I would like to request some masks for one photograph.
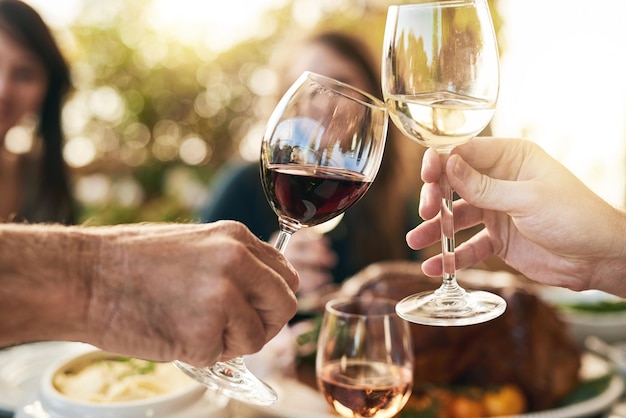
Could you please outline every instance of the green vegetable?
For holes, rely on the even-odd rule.
[[[604,302],[590,303],[580,303],[564,304],[560,304],[560,307],[567,310],[573,310],[589,312],[605,313],[608,312],[621,312],[626,311],[626,301],[613,302],[611,301],[602,301]]]
[[[613,374],[608,374],[600,377],[584,381],[570,394],[561,402],[559,406],[567,406],[588,400],[597,396],[606,390],[612,378]]]
[[[143,360],[129,357],[121,357],[123,358],[107,360],[110,361],[117,361],[121,363],[128,363],[130,370],[125,373],[121,377],[134,375],[135,374],[143,375],[151,373],[156,370],[156,363],[152,361],[147,360]],[[107,361],[106,359],[102,361]]]

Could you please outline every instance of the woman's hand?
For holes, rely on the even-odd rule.
[[[484,224],[484,229],[456,249],[455,256],[458,269],[468,267],[495,254],[504,259],[509,265],[533,279],[547,284],[563,286],[578,290],[594,288],[626,296],[626,286],[622,282],[626,268],[626,217],[591,191],[570,172],[535,144],[524,140],[479,137],[463,145],[456,147],[447,161],[445,169],[451,185],[462,199],[455,202],[455,230],[461,230],[480,224]],[[420,214],[426,221],[407,234],[407,243],[414,249],[423,248],[440,240],[440,223],[438,214],[441,196],[438,181],[443,169],[440,159],[432,149],[425,153],[422,169],[422,177],[425,183],[421,193]],[[432,276],[441,275],[441,254],[422,263],[423,273]]]

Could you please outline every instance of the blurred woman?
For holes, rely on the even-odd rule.
[[[68,173],[62,157],[63,134],[61,124],[61,114],[63,103],[71,87],[69,68],[50,30],[37,12],[29,6],[18,0],[0,0],[0,194],[0,222],[47,222],[74,223],[75,211],[68,181]],[[32,141],[26,148],[15,151],[13,143],[17,141]]]
[[[417,212],[418,195],[421,184],[419,169],[424,148],[404,138],[391,125],[382,165],[372,186],[362,199],[349,209],[336,227],[322,236],[306,228],[293,235],[285,252],[287,258],[299,272],[301,279],[299,296],[315,291],[329,282],[339,283],[371,263],[386,260],[417,260],[420,254],[409,249],[405,241],[405,233],[420,222]],[[280,73],[282,94],[303,71],[309,70],[350,84],[377,97],[381,97],[379,66],[365,43],[350,35],[338,32],[321,32],[288,49]],[[261,187],[258,163],[228,169],[217,179],[211,201],[201,214],[202,221],[210,222],[222,219],[233,219],[243,222],[261,239],[269,241],[278,229],[277,215],[271,209]]]

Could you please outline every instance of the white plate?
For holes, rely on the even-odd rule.
[[[65,356],[76,355],[93,347],[82,343],[49,341],[51,342],[40,342],[20,345],[0,350],[0,411],[7,413],[12,413],[25,401],[28,396],[37,391],[40,378],[49,365]]]
[[[41,406],[38,396],[40,379],[48,367],[64,358],[68,358],[95,349],[90,345],[81,343],[65,342],[39,342],[12,347],[0,351],[0,412],[14,414],[14,418],[84,418],[82,417],[51,417]],[[207,391],[201,399],[174,415],[166,418],[225,418],[229,417],[230,404],[229,399],[214,392]]]
[[[275,405],[261,408],[250,406],[237,405],[243,415],[258,418],[264,417],[281,418],[338,418],[330,410],[328,405],[319,392],[293,379],[266,379],[278,393],[279,399]],[[517,416],[499,417],[500,418],[574,418],[595,416],[609,409],[614,402],[619,399],[624,391],[624,379],[619,375],[614,375],[605,390],[596,396],[587,400],[566,406]],[[588,378],[600,376],[610,371],[610,365],[605,361],[594,355],[585,353],[582,360],[581,376]]]
[[[224,396],[211,391],[207,390],[202,398],[190,405],[190,406],[178,411],[173,415],[169,414],[165,417],[161,415],[150,415],[150,411],[146,411],[146,417],[163,418],[230,418],[230,406],[229,399]],[[17,408],[14,418],[84,418],[77,416],[67,416],[51,415],[46,412],[38,398],[36,393],[22,405]]]

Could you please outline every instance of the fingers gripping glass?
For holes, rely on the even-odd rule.
[[[384,35],[382,76],[383,92],[392,121],[406,136],[422,145],[436,150],[444,164],[454,147],[467,141],[481,132],[490,121],[495,110],[499,87],[499,73],[498,50],[492,21],[486,0],[440,0],[415,4],[389,7]],[[398,314],[409,321],[429,325],[466,325],[483,322],[501,315],[506,307],[505,301],[497,295],[482,291],[466,291],[457,284],[454,253],[453,192],[444,173],[440,180],[442,202],[440,214],[442,235],[443,283],[438,290],[409,296],[397,305]]]
[[[267,124],[261,147],[261,183],[268,200],[279,219],[280,231],[275,246],[283,253],[291,235],[301,228],[314,226],[334,218],[344,212],[364,195],[374,180],[381,162],[386,138],[388,119],[387,109],[382,101],[341,82],[306,71],[288,90],[276,107]],[[275,391],[257,378],[247,369],[242,358],[219,363],[209,368],[198,368],[179,362],[175,364],[195,379],[236,399],[253,404],[268,405],[278,400]]]

